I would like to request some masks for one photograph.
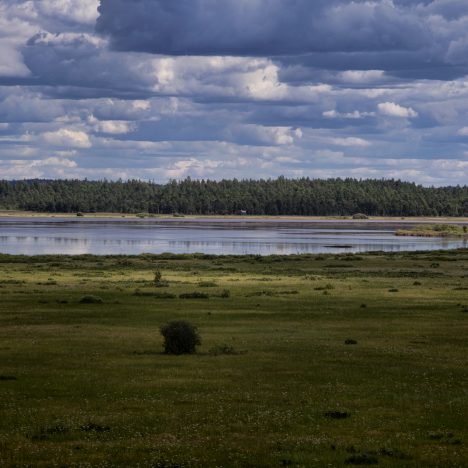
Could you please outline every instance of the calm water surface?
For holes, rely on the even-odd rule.
[[[42,254],[130,254],[171,252],[176,253],[239,254],[279,254],[361,252],[372,251],[404,251],[450,249],[468,246],[468,241],[463,239],[398,237],[393,232],[402,227],[411,227],[412,223],[331,221],[249,220],[178,219],[152,220],[85,218],[0,218],[0,253],[33,255]]]

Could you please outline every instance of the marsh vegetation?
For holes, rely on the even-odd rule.
[[[427,237],[464,237],[468,238],[468,225],[442,224],[435,224],[433,225],[418,225],[410,229],[401,229],[396,231],[396,236],[404,236]]]
[[[396,254],[270,256],[148,255],[130,256],[0,256],[0,466],[30,466],[253,467],[296,466],[308,467],[370,465],[389,467],[466,467],[468,436],[466,421],[468,380],[466,374],[468,302],[468,249],[455,251]],[[172,321],[188,321],[196,327],[203,341],[194,354],[167,355],[159,328]],[[164,290],[158,287],[159,280],[166,283]]]

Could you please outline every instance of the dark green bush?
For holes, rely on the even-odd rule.
[[[336,411],[328,411],[324,413],[324,416],[329,419],[345,419],[350,417],[350,415],[348,412]]]
[[[197,292],[194,292],[190,293],[183,293],[179,295],[179,298],[184,299],[208,299],[209,297],[209,295],[205,293]]]
[[[196,347],[201,344],[201,339],[195,326],[188,322],[183,320],[176,320],[161,326],[160,331],[164,338],[164,352],[167,354],[181,355],[182,354],[192,354],[196,352]]]
[[[219,296],[219,297],[224,298],[229,298],[231,294],[229,289],[224,289]]]
[[[154,274],[154,280],[153,280],[156,285],[161,283],[162,279],[162,272],[161,274],[160,270],[156,270]]]
[[[88,304],[96,304],[105,302],[103,300],[103,299],[98,296],[90,295],[86,295],[81,298],[79,302],[81,303]]]
[[[80,426],[80,430],[84,432],[106,432],[110,431],[110,427],[109,426],[105,426],[92,422],[88,422]]]
[[[178,296],[174,295],[176,294],[164,292],[143,291],[142,291],[138,289],[134,292],[133,296],[148,297],[152,297],[158,299],[174,299]]]
[[[346,339],[345,342],[346,345],[353,345],[357,344],[357,341],[353,339]]]
[[[201,287],[209,288],[212,287],[217,287],[217,283],[212,281],[202,281],[198,283],[198,286]]]

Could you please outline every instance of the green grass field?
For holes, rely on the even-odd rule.
[[[143,255],[132,257],[55,256],[23,257],[0,255],[0,466],[114,467],[332,467],[370,465],[386,467],[468,467],[467,391],[468,250],[453,251],[397,254],[214,257],[202,255]],[[187,319],[197,326],[203,341],[197,354],[185,356],[163,355],[159,326],[173,319]],[[99,296],[104,302],[88,305],[79,301],[85,295]],[[162,288],[153,285],[155,270],[162,272]],[[179,298],[194,292],[204,293],[208,298]]]

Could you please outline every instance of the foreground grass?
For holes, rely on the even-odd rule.
[[[155,467],[270,466],[338,467],[368,464],[403,467],[462,467],[468,465],[467,384],[468,250],[428,253],[271,257],[212,257],[201,255],[142,255],[134,257],[28,257],[0,256],[0,466],[151,466]],[[164,356],[158,327],[170,319],[187,319],[198,326],[203,342],[197,356]],[[155,270],[162,272],[161,288],[153,284]],[[92,303],[80,302],[85,295],[103,299]]]

